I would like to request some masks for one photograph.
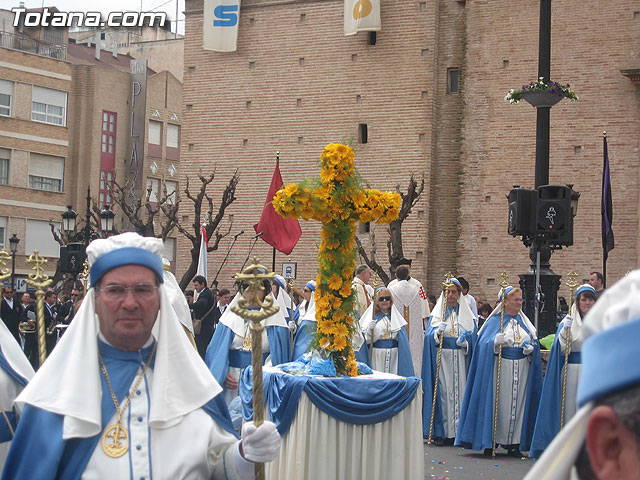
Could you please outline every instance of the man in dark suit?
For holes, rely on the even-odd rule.
[[[214,330],[218,323],[220,318],[228,306],[231,300],[230,293],[229,289],[221,289],[218,295],[218,299],[216,307],[213,313],[214,317]]]
[[[55,321],[56,323],[58,306],[57,305],[57,295],[52,291],[46,291],[44,299],[44,310],[45,326],[47,333]],[[58,335],[57,329],[54,328],[52,334],[46,333],[46,345],[47,355],[48,357],[56,344]]]
[[[194,323],[201,319],[201,325],[200,332],[195,335],[196,346],[201,357],[204,359],[204,357],[214,331],[214,312],[216,304],[213,294],[207,286],[205,277],[201,275],[197,275],[193,280],[193,285],[195,290],[198,294],[197,300],[189,305],[189,308],[193,310]]]
[[[2,299],[0,309],[0,316],[18,343],[21,344],[18,325],[19,325],[21,313],[22,311],[20,303],[14,296],[14,291],[12,287],[2,287]]]

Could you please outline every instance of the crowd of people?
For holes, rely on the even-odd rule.
[[[258,428],[250,422],[234,426],[228,408],[238,404],[238,389],[242,371],[251,364],[251,342],[248,322],[232,310],[242,296],[256,293],[261,301],[269,294],[280,309],[264,321],[262,348],[264,365],[278,365],[296,360],[307,353],[316,333],[314,280],[307,281],[301,289],[292,288],[280,275],[256,292],[246,283],[237,284],[235,297],[229,289],[210,289],[204,276],[193,277],[193,289],[182,292],[159,258],[162,244],[130,233],[92,243],[88,250],[91,268],[91,288],[84,303],[80,291],[75,289],[59,301],[52,289],[45,293],[46,350],[50,359],[40,366],[36,339],[34,295],[28,292],[18,296],[10,286],[3,287],[0,329],[0,382],[11,386],[0,399],[9,434],[0,429],[0,461],[7,459],[3,478],[20,478],[33,468],[24,452],[46,450],[37,478],[62,478],[74,469],[99,476],[106,471],[146,479],[154,468],[185,478],[185,472],[217,478],[252,478],[252,462],[268,461],[276,456],[280,439],[274,424],[267,422]],[[565,424],[571,424],[579,409],[582,346],[585,340],[584,319],[603,292],[601,274],[593,271],[590,283],[578,287],[570,310],[560,320],[544,377],[537,331],[522,310],[522,291],[511,286],[501,290],[495,304],[477,300],[469,293],[470,285],[463,277],[449,278],[437,295],[428,295],[421,283],[410,275],[411,262],[404,258],[395,270],[395,279],[385,286],[372,288],[372,271],[364,264],[355,269],[352,284],[355,326],[352,341],[357,360],[377,371],[423,378],[423,439],[434,446],[455,445],[492,455],[503,447],[508,455],[540,457]],[[173,443],[172,435],[185,435],[185,445]]]

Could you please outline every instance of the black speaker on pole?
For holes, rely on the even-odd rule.
[[[513,236],[530,235],[537,233],[536,226],[536,205],[538,193],[536,190],[522,188],[516,185],[508,194],[509,209],[508,228],[508,233]]]

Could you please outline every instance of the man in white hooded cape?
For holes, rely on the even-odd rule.
[[[133,232],[116,236],[92,242],[87,249],[91,273],[91,287],[65,336],[15,402],[24,409],[3,473],[3,479],[30,478],[38,479],[121,478],[149,479],[153,477],[189,479],[214,478],[254,478],[254,461],[271,461],[279,449],[279,436],[273,424],[268,422],[257,428],[251,423],[244,425],[241,441],[235,437],[219,386],[186,337],[172,307],[163,282],[161,239],[141,237]]]

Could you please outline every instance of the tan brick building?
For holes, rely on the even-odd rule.
[[[78,221],[84,220],[87,188],[101,207],[112,203],[107,183],[114,178],[122,185],[127,180],[130,151],[130,97],[131,93],[130,56],[103,52],[97,57],[93,48],[68,42],[66,30],[57,29],[53,38],[51,32],[23,31],[0,31],[0,212],[0,244],[9,250],[9,237],[15,233],[20,240],[16,264],[16,275],[19,280],[31,271],[24,259],[36,249],[49,258],[46,274],[54,273],[59,249],[51,234],[49,222],[61,223],[61,214],[69,204],[78,212]],[[180,166],[180,134],[182,111],[182,85],[169,71],[155,72],[149,68],[147,79],[146,107],[143,124],[144,144],[142,188],[152,187],[152,202],[161,192],[164,179],[169,193],[177,191]],[[170,238],[166,245],[165,256],[175,262],[175,238]],[[121,212],[116,208],[116,229],[127,225]]]
[[[203,0],[186,0],[186,17],[182,178],[215,168],[219,179],[217,195],[237,167],[241,176],[236,201],[227,213],[234,216],[232,232],[249,231],[258,219],[271,178],[276,150],[281,152],[281,170],[285,183],[319,175],[318,158],[324,144],[335,141],[351,142],[356,151],[356,166],[370,186],[383,189],[405,188],[410,174],[423,175],[428,186],[403,228],[405,255],[414,259],[414,276],[425,282],[429,293],[436,292],[446,270],[462,274],[470,281],[476,298],[493,300],[502,269],[514,280],[529,267],[528,250],[515,238],[507,236],[507,194],[514,183],[533,189],[535,152],[535,111],[528,104],[508,105],[503,98],[508,90],[537,79],[539,4],[517,0],[393,0],[381,2],[382,28],[373,43],[367,33],[344,37],[342,0],[275,1],[251,0],[242,1],[237,52],[219,53],[202,50]],[[610,284],[638,265],[639,95],[631,74],[639,69],[640,13],[637,3],[630,0],[574,2],[555,0],[552,9],[552,80],[571,84],[581,99],[577,102],[564,101],[551,110],[550,183],[572,184],[581,195],[574,231],[574,246],[552,255],[552,269],[563,275],[574,268],[584,280],[591,270],[601,270],[600,203],[603,129],[608,133],[613,187],[615,248],[609,255],[608,271]],[[289,258],[279,254],[276,261],[298,261],[300,281],[314,277],[320,226],[310,221],[302,224],[303,238]],[[225,287],[241,265],[252,243],[246,234],[240,238],[221,276]],[[220,250],[209,255],[209,275],[212,279],[229,245],[223,241]],[[379,262],[386,259],[386,228],[375,227]],[[254,252],[269,264],[272,249],[259,240]],[[179,240],[179,261],[188,261],[188,244]],[[359,125],[367,125],[368,143],[359,142]]]

